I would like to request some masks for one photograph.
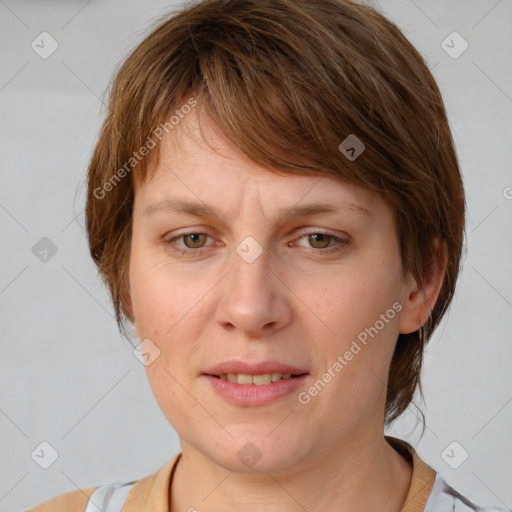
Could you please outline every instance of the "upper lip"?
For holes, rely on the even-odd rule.
[[[276,373],[286,374],[301,375],[309,372],[304,369],[274,361],[264,361],[256,363],[251,363],[235,360],[229,360],[216,365],[204,371],[204,374],[211,375],[232,374],[239,374],[256,375]]]

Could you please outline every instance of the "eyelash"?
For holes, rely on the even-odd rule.
[[[329,233],[321,231],[309,231],[311,232],[306,232],[299,236],[297,240],[298,240],[311,235],[320,235],[327,236],[338,244],[334,246],[328,246],[325,248],[318,248],[308,247],[309,250],[317,253],[330,254],[338,252],[345,248],[349,241],[335,236]],[[173,246],[173,242],[177,240],[182,239],[186,236],[191,235],[205,235],[210,238],[212,238],[206,233],[192,231],[183,233],[170,239],[164,240],[172,252],[177,252],[181,254],[200,254],[210,246],[195,248],[197,249],[185,247],[177,248]]]

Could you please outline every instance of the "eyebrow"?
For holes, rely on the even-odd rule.
[[[283,217],[290,218],[302,217],[330,213],[340,213],[342,210],[362,214],[373,219],[373,213],[368,209],[356,203],[341,202],[339,203],[317,203],[295,206],[287,210],[283,209],[278,214],[279,218]],[[148,205],[143,212],[143,217],[156,212],[183,213],[199,217],[215,217],[220,218],[215,211],[203,203],[180,199],[166,198],[158,202]]]

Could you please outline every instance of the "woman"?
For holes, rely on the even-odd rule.
[[[480,510],[446,484],[404,441],[383,435],[384,429],[405,411],[418,387],[424,347],[450,304],[459,271],[464,234],[465,201],[462,181],[441,95],[425,63],[397,27],[373,9],[345,0],[208,0],[166,17],[128,58],[112,83],[109,110],[89,167],[87,221],[91,254],[110,291],[120,329],[125,332],[125,320],[134,324],[140,343],[138,350],[157,402],[180,438],[182,451],[157,473],[137,481],[67,493],[32,509],[36,511],[225,511],[374,510],[393,512]]]

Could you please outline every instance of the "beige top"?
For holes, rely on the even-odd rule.
[[[159,471],[136,482],[130,492],[121,512],[141,512],[145,511],[160,512],[169,512],[169,487],[172,483],[173,473],[182,454],[181,452],[176,455],[163,467]],[[413,467],[410,487],[404,504],[400,512],[423,512],[428,498],[431,492],[436,474],[434,470],[421,460],[412,447],[407,443],[394,437],[386,436],[386,440],[398,451],[412,462]],[[69,492],[58,496],[28,510],[27,512],[84,512],[87,506],[88,499],[96,487]]]

